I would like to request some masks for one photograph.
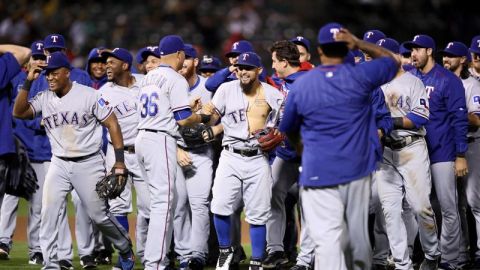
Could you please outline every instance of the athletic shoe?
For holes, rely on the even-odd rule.
[[[249,270],[263,270],[262,263],[263,262],[259,261],[251,259],[249,265]]]
[[[294,266],[289,269],[291,270],[311,270],[312,268],[308,266],[296,264],[295,266],[294,264]]]
[[[7,260],[9,259],[9,255],[10,249],[8,245],[4,243],[0,243],[0,260]]]
[[[452,265],[448,263],[440,263],[438,267],[439,270],[457,270],[457,267]]]
[[[188,263],[188,268],[191,270],[203,270],[204,266],[204,264],[203,260],[199,258],[194,257],[190,259]]]
[[[63,270],[73,270],[74,268],[71,262],[67,260],[60,260],[59,263],[60,269]]]
[[[216,270],[229,270],[229,267],[232,262],[234,254],[233,256],[233,254],[234,252],[232,247],[228,247],[230,248],[220,248],[219,251],[219,255],[218,260],[216,266]]]
[[[126,254],[120,254],[119,256],[119,260],[121,267],[122,270],[131,270],[134,268],[135,262],[135,258],[133,253],[131,250]]]
[[[438,268],[438,264],[436,259],[434,260],[424,259],[424,260],[421,265],[419,269],[420,270],[437,270]]]
[[[289,261],[288,259],[283,251],[275,251],[270,253],[269,253],[265,259],[262,263],[262,267],[265,268],[269,269],[279,267],[279,266],[287,264]]]
[[[108,265],[112,264],[112,254],[108,251],[103,249],[103,250],[98,251],[97,255],[95,258],[95,262],[98,264],[104,265]]]
[[[97,265],[93,256],[87,255],[80,258],[80,264],[83,268],[84,269],[94,269],[98,266]]]
[[[38,252],[36,252],[29,258],[29,262],[27,262],[31,265],[43,265],[43,257],[42,253]]]

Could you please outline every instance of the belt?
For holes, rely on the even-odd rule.
[[[146,129],[140,129],[138,130],[143,130],[149,132],[156,133],[158,133],[163,132],[161,133],[165,132],[160,130]]]
[[[476,138],[474,137],[467,137],[467,143],[472,143],[476,141]]]
[[[250,157],[260,155],[263,153],[260,149],[241,149],[230,147],[229,145],[225,145],[223,148],[228,151],[239,154],[246,157]]]
[[[394,140],[390,137],[386,137],[384,145],[387,147],[393,150],[399,150],[422,138],[424,137],[422,136],[417,135],[413,135],[411,136],[407,136],[403,137],[399,140]]]
[[[65,161],[79,162],[85,160],[94,156],[98,154],[100,152],[98,151],[91,154],[83,156],[77,157],[62,157],[56,156],[56,157]]]
[[[124,151],[130,154],[134,154],[135,152],[135,146],[133,145],[127,145],[129,146],[124,146]],[[111,142],[108,143],[111,144],[113,146]]]

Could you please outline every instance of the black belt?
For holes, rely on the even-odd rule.
[[[259,149],[241,149],[230,147],[229,145],[225,145],[223,148],[228,151],[239,154],[243,156],[248,157],[256,156],[262,154],[262,151]]]
[[[91,154],[85,156],[75,157],[64,157],[56,156],[56,157],[65,161],[79,162],[85,160],[94,156],[98,154],[99,153],[98,151]]]
[[[422,136],[417,135],[414,135],[410,136],[402,137],[402,138],[398,140],[394,140],[390,137],[386,137],[384,144],[387,147],[393,150],[399,150],[422,138],[424,137]]]
[[[476,138],[474,137],[467,137],[467,143],[472,143],[476,141]]]
[[[162,132],[163,134],[164,131],[149,129],[140,129],[138,130],[143,130],[149,132],[155,133],[159,133]]]

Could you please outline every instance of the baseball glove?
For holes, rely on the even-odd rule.
[[[100,198],[105,199],[113,199],[121,195],[125,188],[128,178],[128,170],[125,168],[117,168],[113,167],[110,174],[106,176],[96,184],[96,191]]]
[[[268,128],[261,129],[254,132],[255,137],[259,143],[260,147],[264,152],[268,152],[274,149],[284,141],[285,137],[282,133],[278,132],[278,130],[273,128],[267,127]],[[277,131],[277,134],[274,133]]]
[[[187,147],[191,147],[193,148],[204,145],[209,141],[205,141],[202,134],[204,131],[209,133],[210,134],[209,130],[211,131],[211,126],[207,126],[203,124],[198,124],[192,127],[180,127],[179,131],[185,142],[187,146]],[[212,139],[213,139],[213,134],[213,132],[211,132],[212,135],[208,137]]]

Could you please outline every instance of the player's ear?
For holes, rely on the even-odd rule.
[[[199,63],[199,59],[198,58],[194,58],[193,62],[194,64],[195,69],[196,69]]]
[[[428,56],[433,56],[433,49],[431,48],[427,48],[426,51]]]
[[[321,56],[323,55],[323,52],[320,46],[317,47],[317,51],[320,57]]]
[[[310,53],[307,53],[307,61],[310,61],[311,55]]]
[[[466,63],[467,61],[467,57],[466,56],[462,56],[460,59],[460,62],[462,65]]]
[[[129,63],[124,63],[126,62],[122,63],[122,70],[127,71],[129,67],[128,64]]]
[[[261,74],[263,72],[263,68],[261,67],[256,70],[258,70],[258,74]]]

